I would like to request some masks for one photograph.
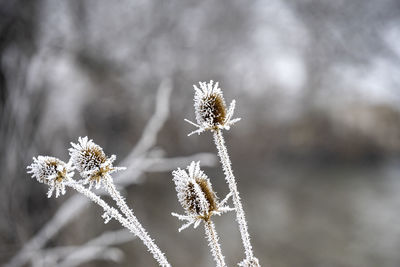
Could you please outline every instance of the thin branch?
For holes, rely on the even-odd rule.
[[[233,202],[235,207],[236,213],[236,220],[239,226],[242,242],[245,249],[245,256],[246,254],[245,262],[257,262],[259,261],[255,258],[250,240],[250,236],[248,232],[248,228],[242,204],[240,198],[234,174],[231,166],[231,162],[227,151],[221,129],[216,129],[213,134],[215,143],[223,170],[225,175],[226,181],[232,194]],[[254,266],[260,266],[258,265],[251,265]]]
[[[156,108],[154,113],[145,127],[142,133],[141,137],[132,150],[122,162],[122,165],[128,165],[123,163],[129,163],[133,159],[144,153],[154,146],[156,141],[157,135],[165,123],[170,113],[169,109],[170,105],[170,96],[172,89],[172,83],[169,78],[162,81],[158,89],[156,100]]]
[[[99,259],[96,257],[99,253],[91,253],[90,248],[104,248],[99,252],[101,253],[105,253],[110,250],[109,246],[114,245],[125,243],[131,241],[137,237],[131,234],[125,229],[121,230],[111,231],[104,233],[97,237],[89,241],[85,244],[75,249],[75,251],[69,254],[58,266],[69,267],[78,266],[83,263],[88,262],[94,259]],[[112,260],[116,261],[115,259]]]
[[[117,255],[115,249],[110,248],[110,246],[129,242],[137,237],[129,233],[129,231],[125,229],[110,231],[103,233],[97,237],[94,238],[82,245],[76,246],[64,246],[51,248],[43,250],[37,254],[32,260],[32,265],[43,266],[77,266],[85,262],[91,261],[96,254],[92,252],[95,250],[99,251],[102,256],[107,255],[102,259],[116,261],[116,258],[111,258],[112,255]],[[63,258],[62,262],[59,261]]]
[[[148,249],[149,251],[161,266],[166,266],[170,267],[171,266],[163,252],[161,251],[147,232],[141,224],[133,213],[133,211],[129,208],[124,199],[116,188],[114,184],[111,176],[106,176],[104,184],[106,189],[111,197],[113,198],[117,205],[124,214],[128,220],[131,225],[134,226],[136,235],[141,239]]]
[[[95,260],[106,260],[115,262],[119,262],[123,259],[124,255],[123,251],[117,248],[97,247],[92,246],[79,251],[74,255],[74,258],[67,259],[62,262],[57,264],[58,267],[71,267],[80,266],[85,263]]]

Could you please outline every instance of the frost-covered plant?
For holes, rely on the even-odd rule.
[[[94,182],[96,185],[96,189],[100,188],[102,182],[105,186],[107,183],[107,179],[111,179],[110,174],[117,171],[127,169],[124,167],[114,167],[113,163],[116,159],[115,154],[108,158],[103,151],[103,149],[92,141],[93,140],[88,140],[88,137],[78,137],[78,144],[72,143],[71,141],[72,148],[69,149],[70,155],[71,156],[70,161],[73,165],[79,172],[83,179],[83,184],[89,184],[89,190],[92,186]]]
[[[218,82],[214,84],[212,80],[208,83],[204,82],[199,82],[200,88],[194,85],[195,94],[194,99],[195,114],[197,123],[195,123],[186,119],[186,121],[199,128],[188,135],[196,133],[200,134],[205,131],[210,130],[213,134],[214,140],[225,176],[225,178],[230,190],[236,212],[236,219],[238,223],[242,241],[245,251],[246,258],[239,264],[240,266],[253,267],[260,266],[257,259],[254,255],[250,241],[250,237],[244,212],[236,182],[235,177],[232,170],[231,163],[224,140],[222,133],[222,129],[229,130],[234,123],[240,120],[240,118],[232,119],[235,106],[235,100],[232,101],[228,110],[222,92],[219,86]]]
[[[65,187],[70,187],[83,194],[95,203],[102,207],[104,211],[103,217],[106,223],[113,218],[120,222],[122,226],[128,229],[140,238],[158,262],[160,266],[170,266],[166,258],[134,215],[132,211],[127,205],[114,184],[111,173],[126,168],[118,167],[114,167],[112,163],[116,159],[115,155],[108,157],[104,153],[102,148],[86,137],[83,138],[79,137],[78,144],[71,143],[73,147],[70,150],[70,159],[68,164],[54,157],[40,156],[37,158],[33,158],[34,162],[28,167],[30,174],[40,182],[49,185],[48,197],[51,197],[53,191],[56,190],[56,198],[61,194],[65,194]],[[117,203],[117,205],[126,217],[125,217],[116,209],[110,206],[97,195],[90,190],[94,182],[97,189],[102,185]],[[83,179],[80,182],[73,179],[74,169],[78,170]],[[88,188],[84,187],[88,184]]]
[[[259,263],[253,252],[243,209],[229,157],[222,134],[222,130],[227,130],[240,119],[232,119],[235,106],[235,100],[227,107],[222,92],[217,83],[209,82],[200,82],[200,88],[194,85],[195,92],[194,103],[197,124],[186,119],[186,121],[199,128],[188,135],[208,131],[212,132],[222,166],[230,191],[224,200],[220,201],[213,189],[210,181],[206,174],[200,169],[200,163],[193,162],[187,167],[187,171],[179,168],[172,173],[178,195],[178,199],[185,211],[185,215],[171,213],[179,219],[185,221],[179,232],[193,224],[195,229],[202,221],[204,224],[206,237],[217,266],[226,266],[219,241],[215,226],[211,219],[213,215],[219,215],[231,210],[235,210],[246,257],[238,265],[248,267],[260,267]],[[29,173],[40,182],[49,185],[48,197],[51,197],[54,191],[56,197],[65,194],[66,187],[70,187],[83,194],[88,198],[103,208],[104,212],[103,216],[105,223],[114,218],[124,227],[141,239],[158,262],[160,266],[170,266],[166,258],[137,219],[114,184],[112,174],[117,171],[124,170],[124,167],[115,167],[113,164],[116,159],[115,155],[108,157],[101,147],[86,137],[79,138],[77,143],[70,143],[73,147],[69,149],[70,160],[66,163],[54,157],[40,156],[33,158],[33,163],[27,168]],[[115,201],[119,209],[112,207],[91,190],[93,186],[97,189],[103,187]],[[150,136],[139,143],[132,153],[132,157],[145,150],[154,138]],[[226,204],[231,196],[233,200],[234,208],[230,208]],[[75,169],[82,178],[78,180],[73,179]],[[158,124],[150,123],[149,129],[157,129]],[[16,257],[17,264],[24,260]],[[26,251],[21,251],[21,258]]]
[[[134,225],[138,237],[143,241],[155,258],[160,264],[162,266],[170,266],[164,255],[157,246],[137,219],[132,210],[129,208],[124,199],[116,188],[111,175],[110,174],[116,171],[126,169],[123,167],[114,167],[112,163],[116,160],[116,156],[107,157],[100,146],[96,144],[91,140],[86,137],[83,138],[79,137],[78,144],[71,143],[72,147],[69,149],[71,158],[72,165],[76,167],[83,179],[84,183],[89,184],[89,189],[95,181],[97,189],[102,184],[107,191],[114,200],[119,208],[128,219],[130,223]]]
[[[38,158],[33,157],[33,163],[26,168],[30,170],[26,173],[32,174],[32,178],[36,178],[40,183],[48,184],[49,188],[47,195],[50,198],[55,190],[56,192],[55,197],[57,198],[60,194],[64,195],[66,191],[65,186],[66,182],[71,180],[74,175],[71,166],[60,160],[54,157],[42,156],[38,156]]]
[[[233,209],[225,205],[230,196],[230,194],[222,201],[220,203],[206,174],[200,169],[200,163],[191,162],[186,171],[179,168],[172,172],[173,176],[173,181],[175,182],[178,199],[185,211],[186,215],[182,215],[174,213],[171,214],[181,220],[188,221],[178,230],[180,231],[188,227],[193,224],[195,229],[201,222],[204,222],[205,231],[212,254],[216,262],[218,267],[226,266],[219,242],[218,241],[218,236],[214,224],[211,219],[211,215],[219,215]]]
[[[194,87],[195,91],[194,102],[195,112],[197,124],[187,119],[184,120],[197,127],[198,129],[190,133],[189,136],[195,133],[199,134],[207,130],[215,131],[220,129],[224,129],[229,130],[232,125],[240,120],[240,118],[232,119],[235,107],[235,100],[232,101],[228,110],[226,107],[225,101],[221,90],[218,82],[214,84],[212,80],[208,83],[204,82],[199,82],[200,86],[200,90],[195,84]]]
[[[58,197],[60,193],[65,195],[65,188],[70,187],[85,195],[94,202],[102,207],[104,211],[103,217],[106,224],[111,218],[115,218],[125,226],[129,225],[126,219],[123,218],[116,209],[112,208],[99,197],[89,190],[85,188],[73,179],[74,172],[72,172],[73,168],[72,166],[54,157],[44,156],[38,156],[38,158],[33,158],[34,162],[26,168],[30,169],[28,173],[32,174],[32,178],[36,178],[40,182],[49,185],[48,197],[50,198],[54,190],[56,190],[56,197]]]

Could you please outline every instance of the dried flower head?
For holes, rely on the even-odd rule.
[[[32,174],[32,178],[36,178],[40,182],[49,185],[49,190],[47,195],[50,199],[54,190],[56,191],[56,199],[60,194],[65,194],[65,182],[70,181],[74,174],[71,170],[72,170],[71,166],[60,160],[58,158],[45,156],[38,156],[38,158],[33,158],[33,163],[26,168],[30,170],[26,173]]]
[[[192,162],[187,168],[188,172],[179,168],[172,172],[173,176],[173,181],[175,182],[178,199],[185,211],[186,215],[181,215],[173,213],[171,214],[182,220],[189,221],[178,230],[181,231],[194,223],[196,228],[202,220],[209,221],[211,216],[215,214],[219,215],[232,209],[224,205],[230,196],[229,194],[223,201],[219,203],[218,199],[207,176],[200,168],[199,162]]]
[[[195,90],[194,103],[196,119],[197,123],[195,123],[186,119],[186,121],[190,123],[198,128],[197,130],[190,133],[189,135],[196,133],[200,134],[202,132],[207,130],[211,130],[224,129],[229,130],[231,125],[235,123],[240,120],[240,118],[232,119],[233,114],[235,106],[235,99],[231,103],[229,109],[227,109],[223,95],[221,90],[218,85],[218,82],[214,84],[212,80],[208,83],[204,82],[199,82],[200,86],[200,90],[195,84],[194,87]]]
[[[77,144],[71,142],[72,148],[69,149],[72,164],[79,172],[83,179],[84,184],[89,184],[90,189],[94,182],[97,188],[99,188],[103,179],[107,177],[112,173],[117,171],[127,169],[123,167],[114,167],[113,164],[116,158],[115,154],[108,158],[105,154],[100,146],[96,144],[90,139],[90,141],[87,136],[83,138],[79,137]]]

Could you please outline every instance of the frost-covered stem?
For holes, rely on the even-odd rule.
[[[112,180],[111,176],[107,175],[105,178],[105,185],[106,189],[111,196],[117,204],[118,206],[128,219],[129,221],[135,228],[137,236],[141,239],[153,256],[161,266],[171,266],[167,260],[165,256],[154,242],[146,231],[134,215],[132,210],[128,207],[124,199],[116,188]]]
[[[91,191],[82,186],[82,185],[75,182],[69,182],[65,184],[65,185],[74,189],[80,193],[84,195],[95,203],[102,207],[105,212],[110,216],[114,218],[119,222],[120,222],[122,226],[126,228],[136,235],[136,229],[130,224],[128,220],[123,217],[116,209],[110,207],[107,203],[94,193]]]
[[[218,152],[227,183],[228,183],[230,191],[232,194],[233,202],[235,207],[236,213],[236,219],[238,223],[243,245],[244,245],[246,257],[248,259],[254,258],[252,247],[250,241],[250,237],[248,231],[247,223],[245,218],[245,214],[240,199],[234,175],[231,166],[231,162],[227,151],[222,133],[220,129],[218,129],[213,132],[214,139]]]
[[[215,261],[216,261],[217,267],[226,267],[226,266],[219,242],[218,241],[219,238],[215,229],[214,223],[210,220],[204,222],[204,224],[206,236],[209,242],[210,249]]]

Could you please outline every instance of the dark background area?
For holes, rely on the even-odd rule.
[[[255,253],[263,266],[280,267],[343,267],[400,267],[400,164],[400,2],[395,0],[369,1],[358,0],[344,1],[313,0],[283,1],[279,0],[246,2],[234,0],[210,1],[148,1],[71,1],[0,1],[0,263],[7,263],[73,193],[69,192],[58,199],[46,199],[46,187],[31,179],[25,170],[34,155],[53,155],[67,160],[69,143],[86,134],[111,154],[123,159],[139,138],[148,119],[154,111],[157,88],[167,78],[173,86],[170,117],[158,136],[157,145],[168,156],[182,156],[200,152],[216,152],[210,133],[186,137],[193,128],[182,119],[194,119],[192,84],[212,79],[220,82],[227,102],[237,99],[236,116],[243,118],[225,136],[246,213]],[[123,193],[139,219],[164,251],[174,266],[214,266],[202,229],[178,231],[180,224],[170,213],[181,212],[170,172],[145,174],[142,184],[129,186]],[[47,247],[81,244],[106,230],[119,228],[118,223],[102,224],[100,208],[92,206],[48,243]],[[214,218],[227,263],[234,266],[244,257],[233,213]],[[126,257],[116,266],[155,266],[155,262],[137,239],[120,246]],[[220,165],[205,170],[221,198],[228,192]],[[94,261],[83,266],[115,266],[111,261]]]

